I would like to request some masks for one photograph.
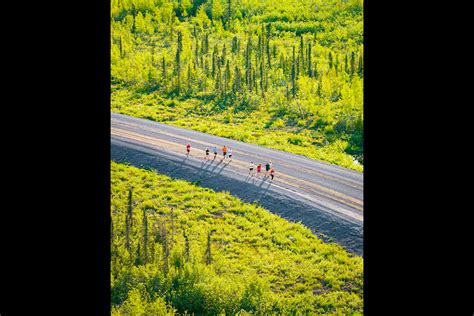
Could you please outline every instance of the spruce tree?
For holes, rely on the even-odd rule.
[[[328,55],[329,63],[329,70],[331,70],[333,66],[333,57],[331,52],[330,51]]]
[[[211,243],[211,237],[212,231],[209,231],[208,234],[207,238],[207,242],[205,256],[205,263],[208,265],[212,263]]]
[[[351,65],[351,77],[355,72],[355,54],[353,51],[351,54],[350,67]]]
[[[300,35],[300,43],[299,58],[299,62],[298,60],[299,65],[297,71],[297,75],[302,74],[306,71],[304,71],[305,67],[304,52],[304,50],[303,35]]]
[[[255,78],[256,80],[258,79],[259,71],[259,60],[257,54],[255,54],[255,68],[256,74]]]
[[[319,74],[317,67],[318,67],[317,61],[314,62],[313,72],[313,76],[316,78],[318,78]]]
[[[188,237],[185,230],[184,232],[183,230],[183,236],[185,240],[185,244],[184,255],[186,262],[189,262],[190,260],[190,252],[189,241]]]
[[[269,69],[271,69],[271,63],[270,46],[270,41],[271,29],[271,25],[269,22],[266,26],[266,37],[265,44],[267,59],[267,64]]]
[[[296,83],[295,85],[296,77],[296,73],[295,56],[295,48],[293,45],[292,56],[292,63],[291,72],[292,90],[292,94],[294,98],[296,94]]]
[[[348,62],[347,54],[345,54],[344,67],[344,71],[347,73],[349,73]]]
[[[310,41],[308,44],[308,54],[307,59],[308,71],[308,75],[309,77],[313,77],[312,63],[311,56],[312,52],[311,51],[312,46]]]
[[[177,84],[177,91],[178,95],[180,94],[181,86],[181,63],[182,43],[182,36],[181,31],[178,31],[177,47],[176,58],[176,63],[175,68],[176,66]]]
[[[209,61],[208,58],[205,58],[204,71],[205,76],[208,77],[209,77],[210,71]]]
[[[170,249],[168,241],[168,234],[165,223],[161,223],[161,227],[160,238],[162,243],[163,255],[163,269],[165,273],[166,275],[168,271],[168,263],[169,259]]]
[[[249,91],[253,90],[252,89],[252,68],[251,59],[252,43],[250,35],[247,44],[246,52],[245,57],[246,77],[246,83]]]
[[[188,65],[187,82],[187,93],[190,94],[191,92],[191,66],[189,63]]]
[[[136,13],[135,9],[133,9],[133,13],[132,15],[133,19],[131,33],[134,34],[136,33],[136,15],[135,11]]]
[[[296,63],[295,67],[296,71],[296,78],[299,78],[300,74],[299,70],[300,68],[300,58],[296,58]]]
[[[253,68],[253,89],[255,92],[256,94],[257,92],[257,77],[256,70],[257,69]]]
[[[222,75],[220,63],[217,63],[217,74],[215,82],[215,93],[218,94],[220,93],[222,96]]]
[[[229,61],[227,61],[226,66],[226,67],[224,75],[224,95],[226,95],[228,90],[228,86],[231,78],[230,72],[230,68]]]
[[[213,79],[215,79],[217,64],[217,45],[214,49],[212,56],[212,64],[211,75]]]
[[[199,46],[198,39],[196,36],[195,41],[195,49],[194,53],[195,61],[195,65],[199,66]],[[201,66],[202,68],[202,65]]]
[[[232,7],[231,6],[231,0],[227,0],[227,8],[226,17],[226,21],[225,25],[226,29],[228,29],[230,24],[231,18],[232,17],[231,12]]]
[[[166,63],[164,55],[162,58],[162,83],[164,84],[166,81],[167,74],[166,73]]]
[[[226,47],[225,42],[223,46],[221,61],[222,61],[221,67],[222,66],[224,66],[224,62],[226,61]]]
[[[241,89],[241,79],[240,70],[238,66],[235,66],[234,71],[234,76],[233,89],[233,94],[240,93]]]
[[[321,99],[322,95],[322,73],[319,78],[318,85],[317,93],[318,97],[320,97]]]
[[[232,38],[232,43],[231,50],[232,54],[236,54],[238,51],[238,40],[237,36],[234,35],[233,40]]]
[[[141,254],[140,243],[139,241],[138,244],[135,256],[135,265],[139,265],[143,264],[143,262],[141,258]]]
[[[201,52],[200,50],[201,55],[203,55],[207,54],[206,49],[205,51],[206,46],[206,42],[205,44],[206,38],[206,34],[204,34],[201,39]]]
[[[258,34],[257,51],[256,57],[261,58],[262,54],[261,55],[262,49],[262,38],[261,34]]]
[[[146,263],[147,263],[148,259],[148,223],[146,210],[144,208],[143,213],[143,248],[144,246],[143,255],[143,262]]]
[[[264,92],[264,74],[263,76],[264,66],[263,68],[264,61],[262,60],[260,64],[260,75],[261,73],[260,80],[260,86],[262,97],[263,98],[265,97]]]

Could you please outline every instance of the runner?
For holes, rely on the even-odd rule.
[[[227,147],[224,145],[222,149],[223,153],[223,159],[227,158],[226,157],[227,151]]]
[[[217,148],[215,145],[213,148],[214,157],[213,160],[215,160],[217,155]]]
[[[266,177],[270,169],[270,162],[267,162],[265,166],[265,170],[266,170],[265,175]]]
[[[230,147],[228,150],[228,156],[231,161],[232,159],[232,150]]]
[[[206,147],[206,151],[205,152],[206,154],[205,159],[208,160],[209,158],[209,153],[210,151],[208,147]]]
[[[274,172],[275,172],[273,168],[271,169],[270,170],[270,174],[272,181],[274,177]]]
[[[257,166],[257,177],[260,177],[261,168],[262,166],[260,162]]]
[[[189,142],[186,146],[186,149],[187,153],[186,155],[187,157],[190,153],[191,144],[190,146]]]
[[[249,171],[249,175],[251,175],[252,177],[254,166],[253,162],[250,162]]]

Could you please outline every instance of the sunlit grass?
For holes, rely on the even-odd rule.
[[[260,207],[245,203],[225,192],[216,192],[145,170],[111,162],[111,200],[114,231],[111,277],[112,314],[126,313],[131,314],[170,314],[188,312],[214,314],[224,312],[228,315],[243,311],[265,314],[276,313],[280,314],[309,313],[348,314],[363,313],[363,258],[347,253],[340,245],[324,243],[302,224],[289,222]],[[159,222],[166,223],[170,245],[169,272],[165,273],[163,269],[164,252],[161,242],[155,242],[153,226]],[[125,247],[125,219],[128,202],[128,190],[133,187],[133,225],[131,231],[131,250],[129,254]],[[149,255],[146,263],[139,264],[135,262],[139,245],[143,254],[143,210],[147,212],[149,239]],[[211,244],[212,262],[209,266],[204,263],[207,235],[212,230]],[[185,246],[184,231],[189,239],[189,263],[184,258]],[[174,214],[173,225],[170,215]]]

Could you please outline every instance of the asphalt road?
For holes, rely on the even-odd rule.
[[[337,242],[351,252],[363,256],[363,174],[359,172],[289,153],[203,133],[118,114],[111,113],[111,159],[118,162],[126,162],[138,167],[154,169],[158,172],[175,178],[184,179],[218,191],[227,191],[246,202],[257,203],[272,212],[290,221],[301,222],[319,236],[328,241]],[[262,174],[260,178],[249,175],[249,162],[262,163]],[[263,177],[266,161],[272,161],[276,176],[273,180]],[[222,145],[232,148],[233,154],[232,162],[228,159],[222,160]],[[220,153],[214,161],[212,149],[215,145]],[[204,159],[206,146],[211,150],[209,161]],[[191,146],[191,153],[187,158],[185,146],[188,142]]]

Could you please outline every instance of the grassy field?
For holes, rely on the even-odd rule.
[[[131,315],[174,315],[188,313],[199,315],[225,315],[314,314],[363,314],[363,261],[361,257],[351,255],[338,245],[324,243],[300,223],[291,223],[258,206],[245,203],[227,193],[215,192],[184,181],[172,179],[154,172],[111,162],[112,235],[111,278],[112,315],[126,314]]]

